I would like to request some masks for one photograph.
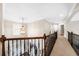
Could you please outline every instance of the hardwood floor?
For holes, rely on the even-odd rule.
[[[77,55],[67,40],[67,38],[66,40],[63,36],[59,36],[57,40],[51,53],[51,56],[77,56]]]

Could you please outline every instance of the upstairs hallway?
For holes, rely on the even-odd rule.
[[[64,38],[64,36],[61,36],[59,35],[57,40],[51,53],[51,56],[77,56],[76,52],[74,50],[71,46],[67,39]]]

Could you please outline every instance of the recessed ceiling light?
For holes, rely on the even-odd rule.
[[[64,15],[62,14],[60,14],[60,17],[64,17]]]

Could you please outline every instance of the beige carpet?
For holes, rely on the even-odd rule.
[[[76,53],[75,52],[67,40],[67,38],[66,40],[63,36],[59,36],[57,40],[51,53],[51,56],[76,56]]]

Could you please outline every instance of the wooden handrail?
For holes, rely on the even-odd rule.
[[[76,39],[78,40],[79,38],[76,38],[79,37],[79,34],[75,34],[76,33],[70,32],[68,31],[68,35],[69,37],[68,37],[68,40],[72,47],[79,57],[79,49],[77,47],[79,47],[78,45],[76,45],[77,44],[76,41],[74,41]],[[76,37],[76,36],[78,36]],[[74,37],[75,37],[75,38]],[[77,42],[78,42],[78,41]],[[75,43],[74,43],[75,42]]]
[[[5,37],[5,35],[1,35],[3,36],[0,38],[0,41],[2,41],[4,36],[6,39],[4,40],[22,40],[26,39],[24,40],[31,39],[47,39],[45,38],[50,36],[51,35],[47,35],[47,37],[45,33],[43,36],[37,37],[15,37],[11,38],[13,37],[9,38]]]
[[[0,38],[0,40],[2,42],[2,56],[5,56],[5,41],[8,41],[8,50],[10,50],[9,47],[10,44],[9,44],[10,42],[9,41],[12,40],[12,45],[14,41],[13,40],[16,40],[18,42],[19,39],[21,41],[21,40],[24,40],[24,51],[25,51],[25,40],[34,40],[35,39],[35,40],[38,39],[38,40],[41,40],[41,39],[44,40],[44,49],[41,51],[44,52],[44,54],[45,56],[48,55],[48,54],[45,53],[48,53],[46,48],[48,47],[46,46],[45,41],[47,41],[47,38],[50,36],[51,37],[52,34],[46,36],[46,34],[44,34],[43,36],[40,37],[13,37],[13,38],[7,38],[7,37],[5,37],[5,35],[2,35],[2,37]],[[53,41],[55,41],[57,36],[55,35],[56,33],[53,33]],[[50,42],[50,44],[53,44]],[[8,52],[8,55],[9,55],[9,52]],[[19,47],[16,45],[17,47]],[[12,54],[13,56],[14,54]],[[51,39],[52,40],[52,39]],[[21,43],[21,42],[20,42]],[[18,43],[17,43],[18,44]],[[13,45],[12,46],[13,46]],[[21,45],[20,45],[21,46]],[[13,48],[12,49],[13,49]]]
[[[27,40],[32,39],[30,40],[35,39],[41,39],[45,40],[46,39],[46,35],[44,33],[44,36],[40,37],[22,37],[10,38],[6,38],[5,35],[2,35],[1,39],[0,37],[0,41],[2,42],[2,56],[5,56],[5,41],[13,40]],[[13,42],[14,41],[12,41],[12,42]]]
[[[23,40],[34,39],[44,39],[44,37],[25,37],[23,38],[6,38],[6,40]]]

